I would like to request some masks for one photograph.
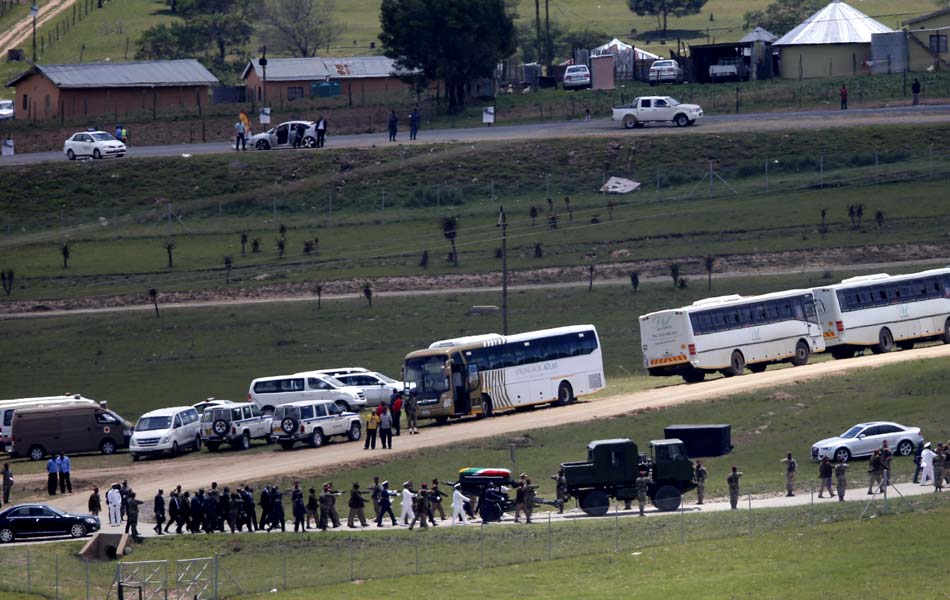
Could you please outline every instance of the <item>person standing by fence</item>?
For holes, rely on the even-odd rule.
[[[409,116],[410,136],[410,140],[416,140],[419,128],[420,122],[420,116],[418,108],[414,107],[410,113]]]
[[[327,122],[325,118],[321,115],[318,119],[316,126],[317,138],[317,147],[320,148],[324,147],[325,143],[326,136],[327,130]]]
[[[48,496],[55,496],[57,492],[58,478],[59,470],[56,457],[52,455],[46,466],[48,475],[47,486]]]
[[[794,496],[794,487],[797,468],[797,462],[793,457],[791,452],[788,452],[786,458],[779,461],[786,465],[785,480],[786,478],[786,496],[790,497]]]
[[[737,511],[737,507],[739,495],[739,480],[743,474],[737,471],[737,467],[732,465],[731,473],[727,478],[727,482],[729,493],[731,509]]]
[[[639,514],[640,518],[645,516],[645,508],[649,486],[650,480],[648,479],[645,471],[641,470],[638,477],[635,481],[635,489],[637,493]]]
[[[10,504],[10,495],[13,485],[14,480],[12,471],[11,471],[9,463],[5,463],[2,472],[0,472],[0,477],[2,477],[2,490],[3,504]]]
[[[847,486],[847,479],[846,472],[849,467],[843,456],[838,458],[838,462],[835,466],[834,472],[836,480],[837,492],[838,498],[840,502],[843,502],[845,497]]]
[[[379,433],[382,449],[392,449],[392,437],[393,417],[388,408],[389,407],[383,406],[382,413],[380,416],[380,420]]]
[[[921,86],[919,80],[915,78],[912,84],[912,105],[915,106],[919,105],[920,96],[921,90]]]
[[[825,490],[827,490],[830,498],[834,498],[834,494],[832,491],[831,482],[833,471],[833,467],[828,457],[824,455],[819,466],[819,475],[820,485],[818,498],[822,498]]]
[[[883,464],[880,454],[880,450],[875,450],[870,458],[868,471],[869,475],[869,485],[867,493],[868,495],[872,495],[876,492],[874,490],[881,485],[882,481]]]
[[[840,101],[840,110],[848,110],[848,90],[847,85],[843,83],[839,91]]]
[[[396,114],[395,110],[391,110],[391,113],[388,119],[389,142],[396,141],[396,137],[398,132],[398,117]]]
[[[566,501],[568,497],[566,477],[565,476],[563,468],[561,468],[556,475],[550,477],[556,481],[556,497],[558,510],[558,514],[563,514]]]

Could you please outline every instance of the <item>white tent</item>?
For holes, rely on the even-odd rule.
[[[774,46],[870,43],[872,33],[889,33],[893,30],[851,6],[838,0],[834,0],[773,43]]]
[[[644,50],[632,46],[623,42],[615,38],[607,43],[591,50],[591,56],[596,56],[608,54],[613,54],[618,61],[624,56],[630,56],[632,60],[634,49],[636,53],[636,60],[640,61],[647,60],[656,60],[660,58],[659,56]]]

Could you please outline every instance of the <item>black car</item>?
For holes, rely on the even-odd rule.
[[[90,515],[75,515],[64,512],[54,507],[40,504],[23,504],[17,505],[0,512],[0,543],[8,543],[22,537],[55,536],[70,536],[74,538],[83,537],[100,529],[100,522],[98,518]]]

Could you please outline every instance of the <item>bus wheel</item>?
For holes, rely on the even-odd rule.
[[[745,361],[741,352],[737,350],[734,350],[731,356],[729,368],[722,370],[722,374],[727,377],[739,376],[742,375],[745,369]]]
[[[702,382],[704,380],[706,373],[705,371],[698,369],[691,369],[682,373],[682,377],[685,382],[689,384]]]
[[[915,340],[905,340],[897,342],[898,348],[902,350],[910,350],[914,348],[915,344]]]
[[[493,416],[493,406],[491,398],[486,394],[482,394],[482,412],[478,416],[478,418],[489,418]]]
[[[558,393],[557,405],[562,406],[574,402],[575,399],[571,385],[567,381],[563,381],[559,386]]]
[[[834,359],[846,359],[854,357],[855,351],[853,347],[847,346],[838,346],[836,347],[832,347],[830,351]]]
[[[883,328],[879,334],[879,343],[871,346],[871,349],[874,354],[880,354],[892,352],[894,348],[894,343],[893,336],[889,329]]]
[[[945,344],[950,344],[950,317],[945,321],[943,333],[941,337],[941,341]]]
[[[757,364],[752,364],[748,366],[749,370],[753,373],[761,373],[765,371],[767,367],[767,363],[755,363]]]
[[[796,343],[795,353],[790,362],[795,366],[803,366],[807,364],[809,360],[811,351],[807,343],[803,340],[799,340],[797,344]]]

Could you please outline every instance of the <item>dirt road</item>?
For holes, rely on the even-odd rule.
[[[27,43],[32,33],[32,16],[28,15],[6,31],[0,34],[0,50],[6,55],[6,50],[21,47]],[[43,25],[73,5],[74,0],[51,0],[40,7],[36,22],[37,31]],[[27,56],[31,52],[27,50]]]
[[[609,418],[643,409],[678,405],[784,385],[858,369],[878,367],[916,360],[950,357],[950,346],[944,345],[880,355],[865,356],[843,361],[833,361],[733,378],[720,379],[693,385],[677,385],[562,407],[510,414],[489,420],[462,422],[443,427],[426,428],[421,436],[402,436],[390,455],[400,455],[416,450],[509,433]],[[154,461],[133,464],[117,458],[117,467],[76,474],[102,488],[117,480],[127,478],[142,498],[151,499],[160,486],[167,490],[179,484],[186,490],[207,487],[212,480],[224,485],[264,479],[277,476],[301,476],[318,471],[324,472],[369,461],[370,457],[363,454],[361,445],[350,443],[332,443],[320,449],[285,452],[280,450],[239,460],[231,453],[190,461],[186,464],[172,460]],[[52,500],[51,504],[70,511],[85,512],[87,495],[84,491]],[[33,488],[45,480],[45,474],[19,477],[18,484]],[[378,452],[371,459],[378,460]]]

